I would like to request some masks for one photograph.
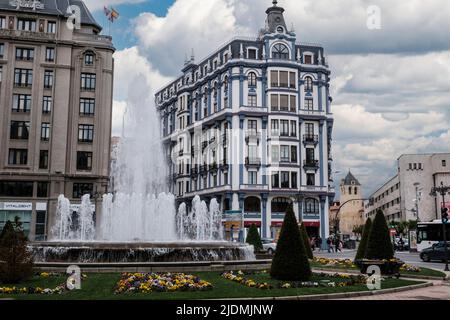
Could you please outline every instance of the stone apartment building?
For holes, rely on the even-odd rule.
[[[115,51],[111,37],[100,35],[101,27],[94,19],[83,2],[79,0],[45,0],[39,1],[11,0],[0,0],[0,230],[7,220],[19,216],[24,224],[25,230],[31,240],[42,240],[48,238],[50,226],[54,217],[58,195],[63,194],[71,200],[75,211],[82,195],[89,193],[98,201],[97,196],[105,192],[109,181],[113,78],[114,65],[112,56]],[[72,29],[67,22],[69,17],[68,6],[78,6],[81,16],[75,21],[81,24]]]

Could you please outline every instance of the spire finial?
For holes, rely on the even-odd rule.
[[[277,6],[278,2],[277,0],[273,0],[273,5],[276,6]]]

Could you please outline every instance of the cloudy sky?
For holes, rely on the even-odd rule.
[[[335,122],[333,151],[337,181],[350,169],[364,186],[367,194],[375,190],[387,179],[396,174],[396,160],[402,153],[433,152],[450,152],[450,2],[445,0],[280,0],[279,4],[286,9],[285,17],[290,27],[291,23],[297,34],[298,41],[320,43],[325,47],[332,72],[332,91]],[[235,35],[252,36],[264,25],[265,9],[271,5],[272,0],[85,0],[97,19],[104,27],[104,33],[110,32],[103,13],[103,5],[112,5],[122,16],[110,28],[117,50],[114,107],[114,135],[120,134],[122,113],[127,103],[129,90],[138,75],[148,83],[150,94],[178,75],[185,57],[194,47],[196,58],[203,58]],[[379,8],[381,29],[368,28],[375,12],[371,6]]]

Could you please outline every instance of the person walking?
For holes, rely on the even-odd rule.
[[[312,237],[310,241],[310,245],[313,252],[315,251],[316,241],[314,237]]]
[[[316,246],[318,247],[318,251],[321,252],[322,250],[322,242],[323,242],[321,237],[319,235],[316,239]]]
[[[342,240],[340,240],[340,248],[341,252],[342,252],[344,244]]]
[[[334,252],[333,247],[333,241],[331,237],[330,236],[327,240],[328,253],[330,253]]]
[[[337,254],[338,250],[340,252],[342,252],[341,247],[341,242],[339,238],[336,238],[334,243],[335,247],[335,251]]]

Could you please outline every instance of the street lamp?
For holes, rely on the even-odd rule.
[[[436,197],[440,194],[442,197],[442,210],[441,208],[442,216],[443,234],[444,248],[445,270],[446,271],[450,271],[448,263],[448,250],[446,229],[446,225],[448,221],[448,209],[446,208],[445,201],[445,196],[450,190],[450,186],[444,186],[443,182],[440,183],[442,184],[438,187],[433,187],[431,191],[430,195]]]

